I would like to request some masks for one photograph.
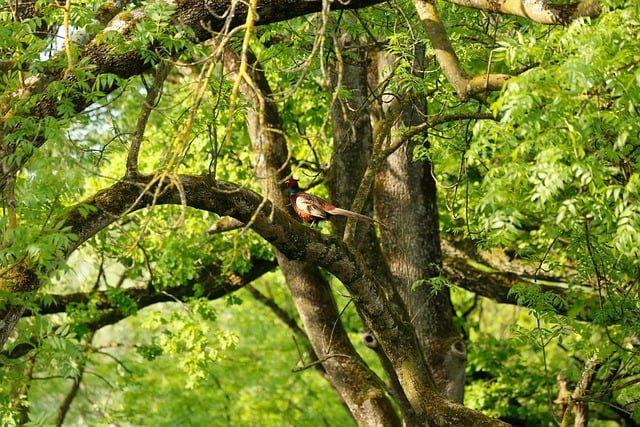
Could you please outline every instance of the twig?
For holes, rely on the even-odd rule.
[[[157,66],[155,78],[150,88],[149,88],[138,119],[129,150],[126,165],[128,175],[134,175],[138,173],[138,160],[140,148],[144,134],[145,129],[151,112],[159,100],[164,82],[174,65],[167,61],[161,63]]]
[[[598,360],[598,355],[594,354],[586,361],[581,378],[573,392],[565,410],[560,427],[568,427],[570,421],[572,409],[576,406],[576,412],[575,427],[586,427],[588,419],[588,410],[586,401],[584,399],[585,394],[589,391],[597,370]]]

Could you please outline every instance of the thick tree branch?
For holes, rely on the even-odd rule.
[[[126,213],[155,204],[151,187],[145,194],[143,190],[152,181],[152,177],[142,177],[135,181],[121,181],[70,210],[63,222],[79,239],[66,251],[70,253],[82,243]],[[259,213],[267,217],[259,222],[261,233],[292,259],[306,259],[318,263],[333,272],[334,267],[339,268],[333,273],[347,281],[353,280],[360,273],[353,263],[353,257],[341,259],[341,248],[327,236],[320,235],[294,221],[283,212],[275,209],[274,214],[281,213],[286,227],[277,226],[270,221],[271,206],[265,206]],[[190,206],[203,208],[224,215],[233,215],[250,224],[255,209],[262,203],[261,197],[227,183],[221,183],[217,189],[207,176],[183,176],[181,180],[185,186]],[[452,253],[445,248],[444,270],[448,278],[459,286],[502,303],[516,303],[510,293],[515,284],[523,283],[524,278],[512,273],[501,273],[479,268],[477,264],[468,262],[468,258]],[[5,269],[2,276],[4,285],[11,284],[4,290],[30,293],[40,288],[39,275],[22,261]],[[14,302],[2,311],[4,322],[0,328],[0,343],[3,348],[9,334],[25,310],[24,305]],[[155,203],[171,203],[171,195],[175,204],[181,203],[178,189],[169,185]],[[541,285],[543,290],[554,292],[566,299],[567,290],[561,286]],[[82,215],[88,206],[94,208],[87,218]],[[309,245],[292,245],[292,242],[302,242]],[[579,295],[582,301],[589,295]],[[559,307],[562,313],[566,308]]]
[[[139,287],[123,288],[122,293],[135,304],[138,309],[161,302],[184,301],[191,297],[201,297],[211,300],[215,300],[238,290],[272,270],[277,266],[276,261],[266,260],[253,260],[250,270],[241,275],[231,272],[224,272],[219,266],[211,265],[201,269],[197,277],[181,286],[174,287],[166,291],[159,292],[151,287]],[[67,305],[85,305],[93,301],[97,310],[116,310],[121,318],[127,317],[120,310],[117,304],[113,302],[109,296],[109,292],[99,291],[53,295],[55,294],[46,294],[47,303],[43,305],[37,297],[33,303],[38,307],[37,312],[44,315],[58,313],[67,311]],[[26,310],[23,316],[29,316],[33,314],[31,310]],[[200,286],[196,288],[196,284]],[[97,325],[101,327],[105,325]]]
[[[231,272],[223,272],[219,266],[210,266],[202,268],[196,278],[188,283],[165,292],[158,292],[151,287],[140,288],[136,287],[122,289],[123,294],[133,303],[138,310],[157,303],[181,301],[185,301],[192,297],[201,297],[213,300],[220,298],[242,288],[277,267],[276,261],[267,260],[254,260],[250,270],[241,275]],[[127,317],[129,313],[123,312],[119,305],[113,302],[108,293],[100,290],[88,293],[84,292],[57,295],[51,294],[46,295],[47,303],[41,302],[41,297],[37,296],[30,305],[34,309],[27,309],[22,313],[22,317],[31,316],[35,310],[40,314],[45,315],[59,313],[68,311],[68,306],[88,305],[91,301],[95,303],[95,308],[99,311],[98,315],[80,323],[89,330],[95,331],[105,326],[113,324]],[[21,357],[36,347],[37,343],[25,342],[17,345],[8,352],[3,352],[4,357],[11,359]]]
[[[576,18],[582,16],[595,17],[599,16],[601,9],[601,5],[599,0],[585,0],[575,3],[559,4],[555,4],[542,0],[446,0],[448,1],[463,6],[494,13],[509,14],[523,17],[537,23],[549,25],[566,25]]]
[[[295,221],[289,214],[273,206],[256,193],[230,183],[212,180],[210,176],[182,175],[178,177],[190,207],[233,217],[243,221],[290,259],[302,260],[321,266],[333,274],[346,286],[360,310],[366,325],[376,332],[376,337],[398,374],[399,380],[418,417],[433,425],[456,425],[452,413],[474,425],[499,425],[497,421],[489,419],[479,413],[447,401],[437,392],[430,377],[414,331],[406,313],[397,312],[395,306],[390,306],[383,285],[366,267],[366,263],[343,242],[331,236],[324,235]],[[87,210],[76,207],[69,212],[65,221],[79,237],[76,246],[124,214],[154,205],[182,203],[181,191],[171,182],[159,182],[151,176],[118,182],[111,187],[102,191],[84,203],[95,208],[88,216],[82,214]]]
[[[398,144],[399,148],[386,158],[376,178],[375,205],[377,217],[388,226],[380,230],[381,240],[394,283],[411,318],[438,389],[453,401],[462,402],[465,378],[466,348],[453,322],[453,309],[448,288],[435,293],[429,285],[413,287],[413,283],[438,276],[442,260],[439,217],[437,207],[436,182],[433,176],[431,163],[426,158],[418,161],[413,158],[414,149],[429,144],[427,133],[420,134],[420,138],[412,138],[396,142],[394,133],[402,135],[407,129],[423,124],[426,114],[426,100],[416,99],[402,110],[402,114],[387,135],[376,135],[392,142],[391,146]],[[411,71],[417,77],[424,78],[425,60],[425,46],[417,45],[414,49],[414,60]],[[397,58],[390,55],[378,61],[378,68],[390,69]]]
[[[489,74],[473,77],[469,76],[463,68],[457,56],[436,8],[434,0],[414,0],[414,5],[416,9],[435,51],[436,58],[444,74],[449,82],[455,89],[460,99],[466,100],[472,96],[483,92],[500,90],[504,84],[511,76],[503,74]]]
[[[144,7],[116,15],[98,37],[85,48],[79,62],[90,68],[95,76],[106,73],[111,73],[123,78],[127,78],[141,73],[151,68],[152,64],[145,62],[137,50],[123,51],[122,42],[117,45],[112,45],[105,41],[108,33],[115,32],[123,35],[125,44],[137,25],[146,18]],[[213,35],[222,31],[229,31],[245,23],[248,9],[246,2],[207,2],[199,0],[186,0],[178,3],[171,20],[173,24],[190,27],[195,33],[196,41],[200,42],[210,39]],[[259,18],[255,25],[264,25],[290,19],[307,14],[321,11],[324,3],[320,0],[296,0],[287,2],[286,7],[282,7],[281,0],[262,0],[257,3],[256,11]],[[37,88],[37,92],[44,93],[47,86],[54,81],[66,79],[61,69],[49,68],[50,72],[42,75],[32,85],[32,89]],[[34,109],[37,116],[57,116],[57,101],[46,96]],[[383,2],[383,0],[353,0],[349,2],[336,2],[331,7],[336,10],[361,8]],[[78,112],[83,110],[90,102],[95,102],[95,99],[87,99],[84,93],[80,93],[74,99]],[[106,88],[105,94],[113,88]],[[68,77],[69,81],[73,82],[74,78]]]
[[[329,83],[332,96],[330,108],[332,125],[333,145],[332,162],[327,174],[326,182],[332,202],[340,206],[350,206],[356,203],[358,188],[370,163],[373,144],[370,105],[370,92],[367,67],[371,61],[367,50],[359,40],[345,32],[338,37],[334,37],[334,48],[335,60],[328,62]],[[370,270],[385,282],[390,304],[395,300],[395,304],[402,305],[395,289],[373,225],[337,217],[330,220],[335,234],[344,236],[343,240],[362,254]],[[396,371],[389,364],[383,365],[387,379],[389,394],[393,397],[401,412],[404,425],[408,427],[422,425],[422,421],[417,418],[397,378]],[[363,197],[357,211],[368,216],[373,216],[373,206],[371,194],[367,192]],[[387,360],[383,351],[377,351],[381,360]],[[339,96],[344,91],[350,93],[348,97]],[[345,230],[351,229],[351,234]]]
[[[554,307],[557,313],[563,315],[568,315],[572,307],[578,306],[583,309],[576,313],[579,320],[592,321],[593,311],[588,307],[598,308],[598,294],[589,291],[589,287],[583,286],[572,290],[567,283],[555,278],[541,277],[530,274],[512,272],[499,270],[478,258],[462,252],[453,246],[451,242],[443,241],[443,273],[449,282],[464,289],[502,304],[518,304],[518,295],[514,291],[518,286],[523,290],[529,287],[534,287],[540,291],[555,294],[563,300],[564,304]]]
[[[464,100],[481,93],[500,90],[511,75],[489,73],[470,77],[463,68],[457,56],[436,8],[435,0],[413,0],[416,9],[435,51],[436,58],[446,78],[456,91],[460,99]],[[512,14],[522,16],[542,24],[566,24],[580,16],[597,17],[601,11],[599,0],[585,0],[579,3],[561,4],[554,5],[541,0],[450,0],[454,3],[492,12]]]
[[[398,312],[395,305],[389,305],[384,286],[367,268],[366,263],[342,241],[305,226],[252,191],[227,182],[213,180],[210,176],[182,175],[161,181],[152,176],[141,176],[120,181],[70,210],[62,222],[79,238],[67,251],[71,251],[109,224],[125,215],[137,210],[165,204],[182,205],[185,196],[190,207],[232,217],[251,225],[252,229],[272,244],[283,254],[292,260],[303,260],[324,268],[340,280],[349,291],[367,326],[376,330],[376,338],[386,353],[417,416],[428,425],[453,426],[463,419],[471,426],[503,425],[479,413],[448,401],[436,390],[406,312]],[[15,321],[5,318],[1,326],[2,332],[0,344],[4,346],[9,333],[15,326]],[[24,273],[32,279],[29,286],[40,287],[38,276]],[[176,178],[181,182],[179,187],[175,185]],[[91,210],[87,216],[87,206]]]

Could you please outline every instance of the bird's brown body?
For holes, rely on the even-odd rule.
[[[289,177],[288,186],[290,190],[290,196],[291,204],[295,212],[303,221],[314,224],[320,221],[328,219],[329,216],[341,216],[348,217],[372,223],[377,221],[369,217],[345,209],[339,208],[328,202],[314,195],[303,192],[299,189],[297,180]]]

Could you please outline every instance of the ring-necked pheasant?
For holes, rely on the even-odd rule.
[[[378,223],[379,222],[367,216],[363,215],[344,209],[339,208],[328,202],[314,195],[306,193],[300,190],[297,181],[293,178],[289,178],[287,185],[290,190],[290,198],[292,207],[298,216],[304,221],[312,224],[316,224],[320,221],[328,219],[328,216],[344,216],[372,223]]]

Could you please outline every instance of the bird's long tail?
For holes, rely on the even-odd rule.
[[[367,222],[381,224],[380,222],[374,219],[364,215],[347,210],[341,208],[335,207],[332,209],[326,211],[331,215],[335,215],[348,217]]]

